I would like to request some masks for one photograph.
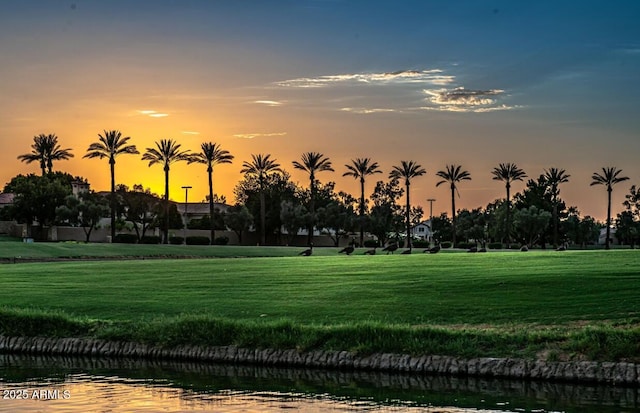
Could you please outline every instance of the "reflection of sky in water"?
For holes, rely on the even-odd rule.
[[[0,412],[108,412],[112,413],[129,412],[212,412],[230,413],[237,412],[251,413],[297,411],[313,413],[318,412],[432,412],[445,413],[476,412],[483,413],[505,411],[503,406],[496,410],[463,409],[452,407],[418,406],[400,401],[390,401],[388,406],[373,401],[336,398],[328,394],[312,395],[297,393],[257,392],[224,390],[212,392],[196,392],[149,381],[85,375],[72,375],[63,383],[53,383],[46,381],[29,381],[22,383],[1,383],[0,388],[4,394],[5,390],[27,390],[30,396],[34,390],[58,390],[61,399],[55,400],[12,400],[2,399],[0,405]],[[70,398],[63,401],[62,394],[65,390],[69,392]]]

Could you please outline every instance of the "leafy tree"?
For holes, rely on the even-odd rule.
[[[498,199],[491,203],[489,203],[485,209],[487,228],[487,233],[490,240],[495,241],[502,240],[506,231],[506,217],[507,205],[506,200]]]
[[[201,152],[194,155],[189,159],[189,163],[193,163],[195,162],[205,164],[207,167],[209,194],[207,198],[209,203],[210,217],[213,217],[215,213],[214,208],[214,202],[215,200],[213,188],[213,167],[218,164],[231,163],[234,158],[227,150],[223,150],[218,144],[211,142],[201,143]],[[213,246],[215,239],[215,220],[210,220],[210,241]]]
[[[411,240],[411,224],[410,189],[410,184],[412,179],[426,174],[426,170],[421,165],[416,163],[413,161],[401,161],[400,166],[394,166],[389,176],[390,179],[404,179],[406,194],[406,199],[405,218],[407,239],[406,245],[410,251],[412,247]]]
[[[550,186],[549,191],[551,193],[553,208],[552,214],[553,232],[553,243],[556,248],[559,240],[558,236],[559,220],[558,216],[559,196],[560,193],[559,188],[559,184],[569,182],[570,175],[566,173],[566,170],[553,167],[545,170],[544,178],[545,177],[548,184]]]
[[[466,240],[472,240],[477,243],[479,242],[484,248],[486,241],[486,215],[480,207],[472,210],[463,209],[459,212],[457,230],[459,235]]]
[[[598,185],[602,185],[606,187],[608,198],[607,210],[606,233],[605,249],[610,249],[610,245],[611,237],[610,239],[611,219],[611,196],[614,185],[629,179],[627,176],[620,176],[621,170],[619,170],[615,167],[608,167],[606,168],[602,167],[602,174],[598,173],[594,173],[592,176],[591,186]]]
[[[576,208],[572,207],[569,211],[567,219],[562,222],[563,230],[566,235],[567,239],[575,244],[585,248],[587,244],[592,244],[597,242],[599,236],[601,225],[596,222],[592,217],[588,216],[581,218],[579,212]]]
[[[306,208],[302,205],[289,200],[282,200],[280,207],[280,219],[284,228],[287,232],[287,239],[286,244],[289,245],[293,242],[299,230],[305,226],[310,221]]]
[[[189,161],[191,158],[189,151],[180,151],[181,144],[171,139],[162,139],[156,143],[156,148],[146,148],[146,151],[143,155],[141,159],[149,161],[149,167],[157,163],[162,165],[165,173],[164,216],[170,218],[169,195],[169,180],[170,164],[180,161]],[[168,237],[169,219],[163,221],[164,243],[169,243]]]
[[[318,209],[318,227],[328,230],[326,233],[332,240],[337,248],[341,238],[347,236],[348,233],[356,228],[356,216],[354,208],[355,200],[351,195],[344,192],[334,193],[329,203]]]
[[[51,174],[52,175],[39,176],[32,174],[27,175],[19,175],[13,178],[5,187],[4,192],[10,192],[15,194],[14,200],[9,212],[10,217],[20,223],[25,223],[27,226],[27,236],[32,238],[32,228],[35,221],[39,222],[40,230],[56,221],[56,208],[65,204],[66,197],[72,193],[72,190],[68,180],[63,176]],[[46,234],[40,233],[41,238]]]
[[[447,165],[445,170],[440,170],[435,174],[443,180],[437,182],[436,187],[446,183],[450,184],[452,208],[452,223],[453,227],[452,234],[453,240],[452,240],[454,247],[456,244],[456,217],[455,198],[455,194],[457,191],[459,197],[459,192],[457,188],[457,184],[464,180],[471,180],[470,172],[462,170],[460,165]]]
[[[253,223],[253,216],[245,206],[241,204],[236,204],[236,205],[229,207],[224,217],[224,219],[226,226],[237,234],[239,242],[239,244],[242,244],[242,238],[243,232],[248,231]]]
[[[114,130],[104,130],[103,134],[98,134],[99,140],[90,144],[83,158],[87,158],[91,159],[96,158],[102,159],[108,157],[110,168],[111,187],[110,202],[111,234],[112,239],[115,239],[116,229],[116,211],[117,207],[115,173],[116,157],[123,154],[140,154],[135,145],[128,145],[129,137],[123,137],[120,131]]]
[[[334,171],[330,160],[321,153],[313,152],[307,152],[302,154],[301,161],[303,162],[293,161],[293,168],[303,170],[309,174],[310,184],[310,193],[309,206],[310,222],[308,228],[308,243],[310,244],[312,240],[314,227],[316,222],[315,208],[316,186],[316,173],[324,171]]]
[[[510,222],[511,204],[510,191],[512,182],[517,181],[522,181],[527,175],[522,169],[518,168],[516,164],[512,163],[500,163],[499,166],[494,168],[492,172],[493,179],[502,181],[505,183],[506,193],[506,208],[505,229],[506,241],[508,245],[510,242],[510,235],[511,227]]]
[[[52,173],[53,161],[62,160],[67,160],[74,156],[71,152],[71,148],[62,149],[58,142],[58,137],[54,134],[41,134],[34,137],[34,142],[32,145],[32,152],[28,154],[19,155],[18,159],[24,162],[29,163],[36,161],[39,162],[43,176],[45,173],[45,167],[48,173]]]
[[[627,210],[631,212],[636,220],[640,219],[640,188],[636,188],[636,185],[632,185],[630,189],[630,193],[625,196],[625,200],[623,204]]]
[[[131,191],[124,185],[119,185],[116,192],[120,202],[121,214],[125,220],[131,222],[136,233],[139,243],[147,232],[157,227],[160,223],[160,218],[164,210],[162,200],[148,189],[137,183]]]
[[[225,230],[226,226],[224,222],[225,213],[221,212],[219,208],[214,208],[214,215],[212,221],[209,215],[204,215],[203,217],[191,219],[187,224],[187,229],[210,230],[212,226],[216,230]]]
[[[616,218],[616,231],[615,235],[621,244],[626,244],[634,248],[635,244],[638,243],[640,235],[640,223],[635,220],[634,214],[631,211],[627,210],[618,214]]]
[[[396,238],[402,227],[403,223],[403,217],[401,209],[397,202],[399,198],[403,195],[404,191],[399,185],[399,179],[393,179],[388,182],[378,181],[371,198],[373,204],[369,216],[367,224],[368,231],[377,237],[382,246],[387,242],[390,232],[395,232]]]
[[[522,242],[524,244],[531,246],[537,242],[547,228],[552,215],[550,212],[539,209],[532,205],[530,208],[523,208],[515,211],[514,216],[514,228],[518,237]]]
[[[278,174],[283,172],[279,165],[275,159],[270,159],[270,154],[263,155],[259,154],[257,155],[252,155],[252,161],[250,162],[244,161],[241,173],[244,173],[247,177],[251,177],[257,179],[260,204],[260,245],[266,245],[266,205],[265,190],[268,178],[274,174]]]
[[[57,220],[66,222],[73,226],[81,226],[85,234],[85,242],[89,243],[91,233],[97,226],[101,219],[109,213],[109,208],[107,200],[102,196],[93,192],[82,192],[77,197],[73,195],[67,196],[65,205],[59,206],[56,210],[56,214]]]
[[[367,176],[379,173],[382,173],[377,162],[372,162],[370,158],[356,158],[355,160],[351,160],[351,164],[346,164],[345,167],[349,170],[342,175],[345,176],[350,176],[360,181],[361,197],[360,195],[359,210],[360,247],[364,245],[364,232],[366,207],[365,200],[365,180]]]
[[[431,222],[431,227],[433,235],[434,240],[440,242],[452,239],[452,221],[448,218],[447,213],[443,213],[439,216],[432,217]]]

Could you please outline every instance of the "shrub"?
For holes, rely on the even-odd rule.
[[[450,248],[452,247],[452,243],[450,242],[442,242],[441,244],[441,248]]]
[[[510,249],[514,250],[518,250],[522,247],[521,246],[520,244],[511,244],[509,247]]]
[[[184,242],[184,237],[178,236],[173,236],[169,237],[169,243],[175,245],[182,245]]]
[[[489,249],[502,249],[503,247],[502,243],[500,242],[496,242],[492,243],[489,243],[488,246]]]
[[[134,234],[119,233],[121,234],[116,234],[115,238],[113,240],[114,243],[122,243],[133,244],[137,243],[137,236]]]
[[[217,245],[227,245],[229,241],[229,238],[226,236],[215,237],[214,244]]]
[[[189,245],[209,245],[210,241],[209,237],[203,236],[188,236],[186,239],[186,244]]]
[[[141,244],[160,244],[161,240],[161,237],[159,236],[143,236],[141,240],[140,241]]]
[[[430,242],[427,240],[423,240],[422,239],[413,241],[412,242],[413,247],[418,248],[426,248],[430,246]]]
[[[368,239],[370,240],[364,240],[364,247],[370,248],[379,247],[380,245],[378,240],[374,240]]]

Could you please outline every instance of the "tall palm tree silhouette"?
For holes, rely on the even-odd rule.
[[[315,185],[316,177],[316,173],[324,171],[334,171],[330,160],[321,153],[313,152],[307,152],[302,154],[301,158],[302,162],[294,161],[292,162],[295,169],[303,170],[309,174],[310,182],[310,197],[309,210],[311,217],[311,222],[308,228],[308,244],[311,244],[313,235],[313,231],[315,224],[315,203],[316,189]]]
[[[111,187],[110,202],[111,233],[112,241],[115,237],[116,227],[115,223],[116,219],[115,178],[115,171],[116,157],[122,154],[140,154],[135,145],[128,145],[129,137],[123,137],[120,131],[116,130],[104,130],[103,134],[98,134],[99,140],[90,144],[83,158],[100,158],[98,159],[108,158],[110,166]]]
[[[452,241],[454,248],[456,245],[456,219],[455,196],[457,189],[457,184],[464,180],[471,180],[470,172],[462,170],[460,165],[451,165],[447,165],[445,170],[440,170],[435,174],[443,180],[437,182],[436,186],[446,183],[450,183],[452,208],[452,229],[453,233],[452,237]]]
[[[510,236],[511,232],[510,223],[511,203],[510,196],[511,183],[515,181],[521,181],[528,175],[514,163],[500,163],[499,166],[494,168],[492,172],[493,178],[495,180],[499,180],[505,182],[506,192],[506,204],[507,206],[505,228],[506,234],[506,243],[510,245]]]
[[[553,229],[553,238],[554,246],[558,247],[558,210],[559,186],[560,184],[569,182],[570,175],[566,173],[565,169],[552,167],[544,170],[544,176],[550,187],[550,191],[552,198],[552,203],[553,207],[552,216],[554,228]]]
[[[54,134],[40,134],[33,138],[34,142],[31,146],[33,152],[20,155],[16,158],[26,163],[39,162],[43,177],[47,172],[52,174],[53,165],[53,161],[62,160],[67,160],[74,156],[71,152],[71,148],[63,149],[61,148],[58,142],[58,137]]]
[[[189,161],[191,156],[189,151],[180,151],[181,145],[172,139],[162,139],[156,142],[156,148],[146,148],[146,150],[141,159],[149,161],[148,167],[157,163],[162,165],[165,173],[165,185],[164,206],[165,212],[163,233],[164,243],[168,243],[169,209],[169,180],[170,164],[180,161]]]
[[[393,166],[393,168],[389,175],[389,178],[394,179],[404,179],[406,191],[406,208],[405,213],[406,235],[406,245],[410,251],[412,247],[411,240],[410,203],[410,183],[413,178],[426,174],[426,170],[419,164],[413,161],[401,161],[401,166]]]
[[[351,164],[346,164],[345,167],[349,170],[342,175],[345,176],[350,176],[360,181],[360,185],[361,193],[359,205],[360,231],[360,246],[364,246],[364,226],[365,204],[365,180],[366,176],[378,173],[382,173],[377,162],[372,162],[370,158],[356,158],[355,160],[351,160]]]
[[[281,173],[282,169],[275,159],[270,159],[270,154],[263,155],[260,154],[256,155],[252,155],[252,162],[244,161],[241,172],[253,177],[257,178],[259,185],[260,209],[260,217],[261,239],[260,245],[266,245],[265,223],[266,221],[265,200],[264,187],[268,176],[274,173]]]
[[[234,158],[227,150],[223,150],[218,144],[210,142],[201,143],[201,152],[195,154],[189,159],[188,163],[199,163],[207,165],[208,182],[209,190],[209,201],[210,223],[210,242],[212,246],[214,244],[215,236],[214,209],[213,173],[213,167],[218,164],[231,163]]]
[[[602,185],[606,186],[608,197],[607,213],[606,232],[606,238],[605,249],[610,249],[610,239],[611,217],[611,196],[614,185],[629,179],[627,176],[619,176],[622,171],[614,167],[602,167],[602,174],[593,172],[591,186],[596,185]]]

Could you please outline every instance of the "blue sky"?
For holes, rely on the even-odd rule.
[[[337,172],[318,178],[336,181],[339,189],[357,192],[356,184],[342,177],[343,165],[353,158],[369,156],[381,164],[386,173],[402,159],[419,161],[429,173],[414,184],[412,198],[426,206],[425,198],[436,197],[435,211],[449,210],[447,188],[435,188],[435,173],[449,163],[459,163],[471,172],[473,181],[461,185],[458,206],[474,208],[504,195],[501,184],[491,180],[490,170],[500,162],[515,162],[534,178],[550,166],[564,167],[573,177],[562,189],[564,198],[584,213],[604,217],[604,191],[589,187],[591,173],[607,165],[619,166],[632,180],[616,189],[614,202],[620,203],[631,184],[640,181],[637,153],[640,148],[638,112],[640,81],[640,1],[360,1],[320,0],[292,1],[74,1],[1,2],[0,7],[0,91],[0,178],[4,183],[17,173],[36,172],[38,166],[21,164],[15,157],[28,151],[34,134],[57,133],[64,147],[73,147],[76,157],[58,167],[88,178],[96,190],[108,188],[108,165],[81,159],[86,147],[104,129],[121,129],[143,150],[161,138],[172,137],[195,151],[202,141],[214,140],[236,155],[237,162],[216,172],[217,187],[230,198],[242,164],[253,153],[269,152],[304,185],[307,180],[289,165],[305,151],[321,151],[332,159]],[[161,192],[162,173],[136,159],[122,159],[123,170],[118,180],[127,184],[141,183]],[[188,179],[201,198],[206,193],[206,173],[179,164],[172,174],[172,194]]]

